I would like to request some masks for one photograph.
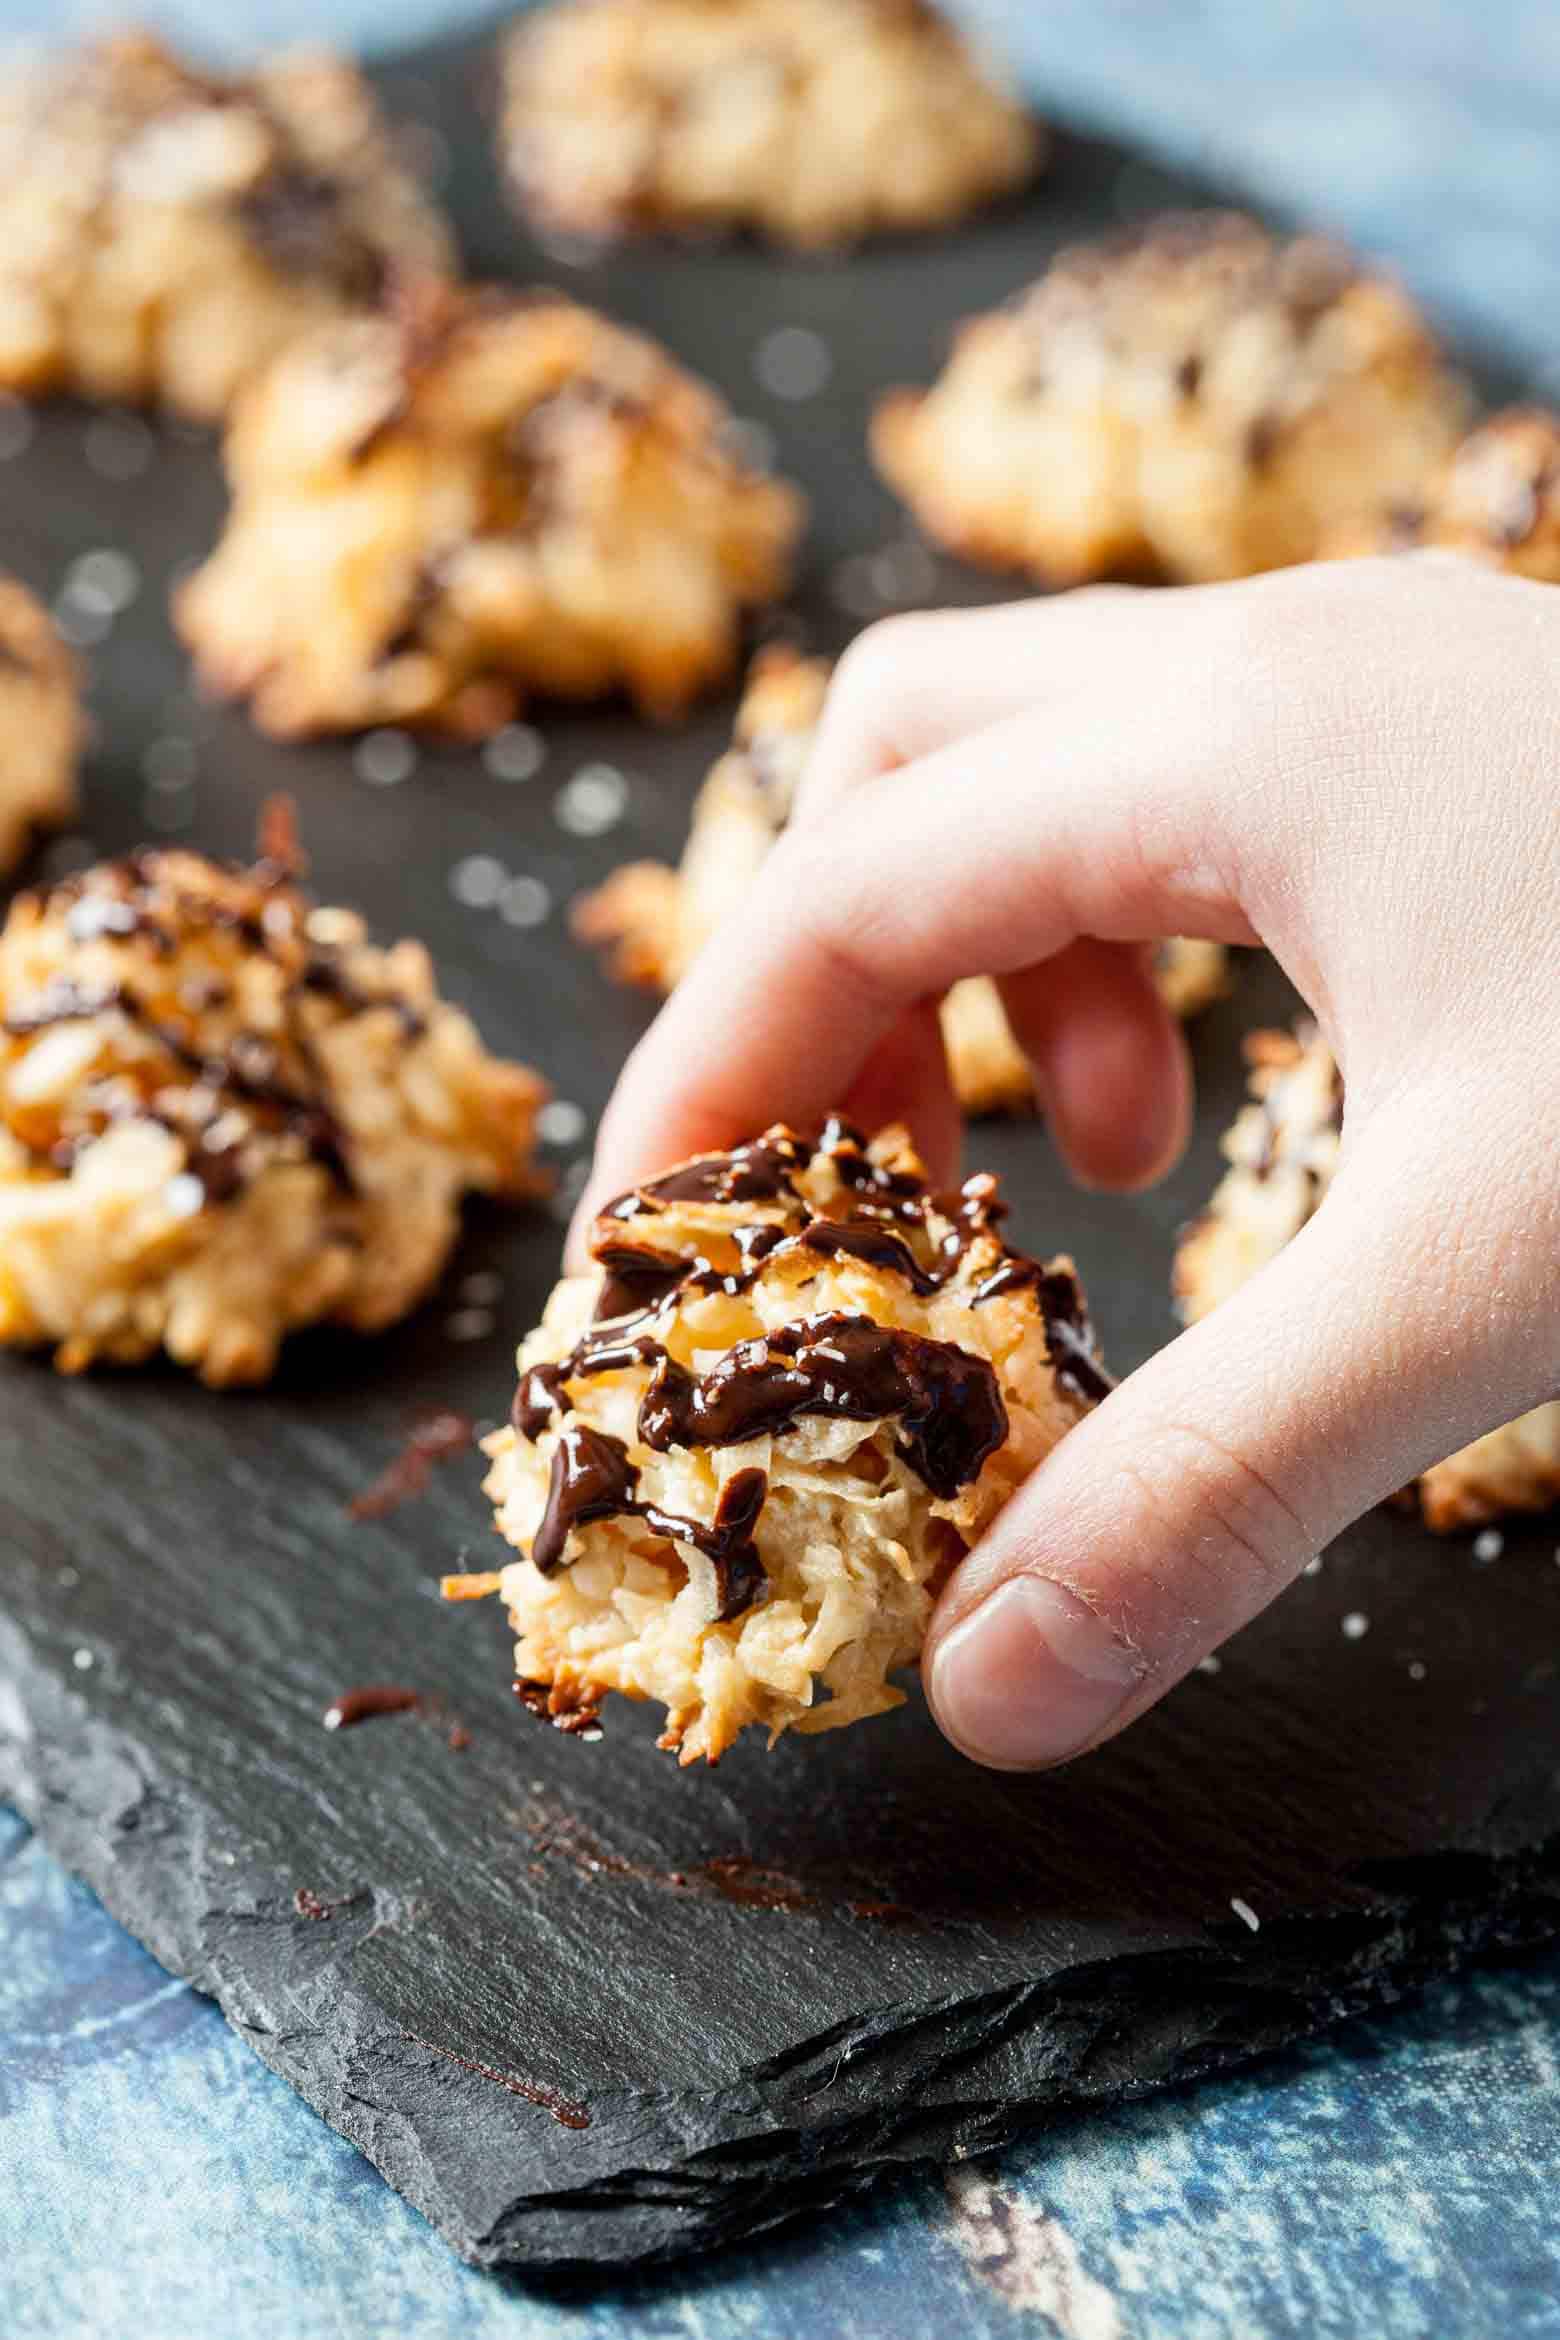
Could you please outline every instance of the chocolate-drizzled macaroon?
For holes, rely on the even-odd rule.
[[[379,310],[396,279],[453,275],[457,258],[447,226],[402,160],[369,86],[349,63],[314,49],[270,58],[249,77],[217,77],[188,65],[148,32],[122,30],[71,48],[8,57],[0,83],[0,387],[28,395],[67,391],[98,401],[159,404],[208,422],[225,415],[239,391],[295,336],[327,320]]]
[[[743,1727],[831,1729],[901,1703],[889,1675],[917,1657],[937,1589],[1023,1477],[1109,1388],[1070,1260],[1041,1265],[1006,1247],[996,1181],[983,1175],[937,1193],[900,1130],[868,1139],[836,1118],[813,1140],[779,1127],[728,1154],[699,1157],[617,1199],[594,1224],[591,1272],[561,1283],[523,1350],[511,1424],[488,1441],[497,1527],[523,1557],[494,1574],[448,1580],[452,1598],[501,1591],[517,1633],[516,1676],[527,1705],[567,1720],[615,1690],[667,1708],[662,1744],[686,1761],[716,1760]]]
[[[832,672],[829,660],[804,657],[788,645],[772,644],[758,654],[751,666],[731,745],[711,769],[696,801],[690,831],[678,868],[644,860],[624,865],[575,904],[572,925],[581,940],[609,949],[611,971],[621,980],[670,991],[720,923],[739,912],[773,845],[787,827],[820,721]],[[962,1107],[971,1115],[1029,1107],[1035,1094],[1032,1067],[1012,1031],[1000,994],[991,980],[976,975],[957,983],[943,1000],[942,1023],[951,1076]],[[1161,994],[1174,1014],[1194,1017],[1226,988],[1229,955],[1222,944],[1174,937],[1158,945],[1154,962]]]
[[[1186,1321],[1199,1321],[1262,1269],[1307,1224],[1324,1203],[1340,1163],[1345,1102],[1341,1069],[1315,1026],[1307,1022],[1290,1031],[1258,1031],[1247,1038],[1250,1098],[1222,1143],[1229,1167],[1201,1217],[1185,1232],[1176,1259],[1173,1285]],[[1428,1526],[1441,1531],[1473,1527],[1508,1513],[1543,1510],[1560,1501],[1560,1397],[1481,1437],[1420,1475],[1415,1488]]]
[[[1062,250],[1032,289],[963,328],[946,369],[928,392],[893,391],[877,406],[871,439],[879,470],[931,535],[974,562],[1064,585],[1103,575],[1147,573],[1191,583],[1238,577],[1313,558],[1330,538],[1386,504],[1413,500],[1455,441],[1467,399],[1426,322],[1400,287],[1318,235],[1280,241],[1238,213],[1171,213],[1108,239]]]
[[[271,814],[261,859],[250,869],[217,864],[187,850],[146,849],[17,900],[0,935],[0,1343],[52,1346],[61,1371],[142,1360],[161,1348],[215,1385],[265,1379],[287,1331],[322,1320],[375,1331],[406,1312],[437,1278],[456,1236],[462,1195],[478,1190],[516,1197],[528,1187],[533,1116],[545,1091],[531,1072],[488,1056],[469,1020],[439,998],[427,954],[415,942],[377,949],[353,912],[317,907],[299,889],[289,821]]]

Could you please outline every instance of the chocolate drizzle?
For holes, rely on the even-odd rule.
[[[766,1474],[753,1468],[736,1473],[724,1488],[710,1527],[670,1513],[638,1497],[639,1474],[621,1440],[572,1421],[565,1425],[553,1457],[546,1508],[530,1556],[541,1573],[552,1574],[563,1562],[570,1531],[607,1518],[626,1516],[641,1518],[656,1535],[692,1546],[713,1561],[717,1581],[719,1622],[727,1622],[744,1613],[759,1597],[767,1579],[752,1536],[767,1493]]]
[[[955,1345],[879,1325],[863,1316],[828,1315],[790,1324],[732,1349],[706,1376],[695,1377],[663,1355],[639,1410],[639,1435],[652,1450],[738,1444],[757,1436],[781,1434],[808,1417],[857,1421],[897,1420],[899,1453],[935,1495],[947,1501],[976,1477],[1007,1435],[1008,1419],[995,1372],[989,1361]]]
[[[516,1433],[535,1443],[561,1422],[544,1512],[530,1554],[544,1574],[565,1565],[570,1531],[608,1518],[638,1517],[658,1533],[703,1550],[717,1565],[723,1620],[741,1614],[760,1593],[765,1577],[752,1536],[767,1489],[762,1472],[741,1472],[727,1485],[713,1527],[663,1513],[640,1496],[638,1470],[624,1441],[571,1418],[573,1383],[648,1367],[636,1423],[638,1440],[653,1453],[724,1447],[786,1434],[807,1419],[893,1424],[897,1454],[938,1500],[949,1501],[975,1480],[1009,1433],[998,1374],[986,1358],[957,1344],[878,1323],[869,1314],[835,1311],[795,1320],[732,1346],[703,1374],[678,1361],[661,1338],[678,1297],[743,1294],[787,1257],[851,1262],[898,1276],[922,1299],[950,1288],[978,1244],[993,1264],[966,1296],[972,1306],[1008,1293],[1033,1292],[1059,1385],[1084,1402],[1097,1403],[1114,1387],[1098,1360],[1078,1281],[1065,1262],[1047,1268],[1004,1249],[996,1232],[1005,1213],[994,1178],[979,1174],[952,1193],[931,1193],[917,1175],[875,1157],[860,1132],[834,1117],[813,1146],[780,1128],[728,1154],[701,1157],[617,1200],[599,1219],[592,1247],[604,1273],[593,1322],[566,1356],[531,1364],[522,1375],[511,1415]],[[745,1225],[698,1230],[692,1256],[633,1239],[628,1227],[682,1205],[740,1206],[748,1202],[765,1213]],[[841,1217],[818,1216],[799,1176],[817,1156],[832,1165],[846,1210]]]
[[[1066,1268],[1043,1267],[1034,1261],[1013,1257],[981,1281],[970,1297],[972,1306],[1025,1289],[1035,1290],[1046,1329],[1048,1354],[1060,1384],[1093,1405],[1111,1394],[1116,1384],[1096,1356],[1093,1328],[1087,1316],[1077,1278]]]
[[[119,1015],[152,1045],[145,1056],[93,1077],[71,1101],[71,1124],[39,1136],[35,1127],[12,1127],[11,1135],[38,1158],[67,1172],[84,1149],[118,1122],[153,1121],[181,1139],[201,1206],[230,1200],[265,1161],[277,1142],[315,1161],[347,1193],[354,1187],[347,1136],[331,1105],[331,1085],[299,1006],[307,993],[331,998],[350,1016],[383,1010],[395,1017],[408,1044],[426,1030],[421,1013],[395,990],[371,992],[357,980],[346,945],[320,941],[310,933],[307,902],[292,883],[299,862],[277,845],[285,826],[271,809],[262,832],[266,851],[253,868],[204,864],[188,853],[147,848],[65,880],[44,897],[29,897],[16,914],[39,919],[62,914],[68,940],[83,951],[102,945],[115,953],[103,981],[58,974],[35,993],[15,1000],[0,1027],[10,1040],[28,1040],[59,1024]],[[281,974],[276,1031],[233,1030],[218,1044],[207,1040],[202,1021],[231,1005],[235,989],[225,969],[206,967],[183,983],[163,975],[157,965],[204,935],[229,937],[271,961]]]

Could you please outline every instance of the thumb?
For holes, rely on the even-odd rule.
[[[1404,1178],[1353,1163],[1310,1224],[1259,1276],[1127,1380],[1052,1452],[954,1574],[933,1621],[922,1668],[938,1724],[963,1753],[1000,1769],[1058,1764],[1115,1735],[1282,1590],[1335,1533],[1438,1459],[1538,1400],[1556,1361],[1488,1305],[1502,1278],[1458,1244],[1451,1274],[1434,1228],[1459,1224],[1451,1202],[1403,1213]],[[1394,1197],[1392,1232],[1384,1235],[1381,1194]]]

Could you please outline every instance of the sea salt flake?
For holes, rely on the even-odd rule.
[[[83,611],[99,611],[111,617],[130,607],[140,587],[140,573],[136,562],[123,550],[104,546],[83,553],[70,564],[63,587],[63,596]]]
[[[1472,1548],[1472,1555],[1476,1563],[1487,1564],[1499,1558],[1504,1550],[1504,1538],[1499,1530],[1492,1528],[1483,1531],[1475,1538]]]
[[[411,776],[417,764],[417,749],[405,732],[390,728],[372,730],[358,744],[354,759],[355,768],[360,779],[377,786],[397,786]]]
[[[812,329],[792,324],[775,328],[761,339],[754,352],[754,372],[761,388],[773,397],[789,402],[802,402],[818,396],[827,386],[834,372],[834,359],[828,344]]]
[[[507,783],[523,782],[535,776],[546,760],[546,744],[541,734],[532,727],[524,724],[511,724],[502,728],[487,741],[482,751],[484,765],[491,776]]]
[[[450,875],[450,887],[457,901],[470,908],[489,909],[497,903],[505,887],[507,873],[501,863],[491,855],[475,854],[466,857],[456,864]]]
[[[571,1101],[555,1098],[541,1108],[537,1118],[537,1133],[545,1143],[558,1146],[567,1146],[577,1143],[585,1133],[588,1119],[582,1107]]]
[[[553,903],[550,891],[541,881],[529,875],[521,874],[510,878],[501,891],[497,905],[499,916],[510,926],[525,929],[536,927],[545,922]]]
[[[1260,1920],[1253,1908],[1245,1899],[1239,1896],[1231,1896],[1229,1905],[1234,1914],[1254,1933],[1260,1930]]]
[[[1369,1632],[1369,1618],[1365,1613],[1358,1611],[1346,1613],[1341,1622],[1341,1630],[1345,1638],[1351,1640],[1360,1640]]]
[[[468,1307],[452,1313],[446,1321],[445,1329],[450,1338],[458,1342],[472,1342],[485,1338],[494,1328],[496,1319],[492,1311],[484,1308]]]
[[[559,823],[567,832],[584,838],[604,834],[620,820],[627,804],[628,788],[623,774],[607,764],[598,763],[583,766],[560,791],[554,808]]]

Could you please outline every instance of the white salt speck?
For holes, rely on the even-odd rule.
[[[1499,1530],[1491,1528],[1484,1531],[1475,1538],[1472,1548],[1472,1556],[1477,1563],[1486,1564],[1497,1560],[1504,1551],[1504,1538]]]
[[[180,1173],[170,1179],[164,1191],[165,1206],[174,1217],[186,1218],[198,1215],[205,1205],[205,1191],[200,1180],[189,1173]]]
[[[57,1584],[66,1589],[72,1589],[79,1581],[79,1572],[74,1566],[67,1566],[57,1570]]]
[[[1222,1661],[1217,1654],[1211,1653],[1202,1658],[1199,1662],[1196,1670],[1201,1673],[1209,1675],[1217,1675],[1221,1670]]]
[[[1345,1638],[1352,1640],[1362,1639],[1369,1630],[1369,1619],[1365,1613],[1356,1611],[1345,1615],[1341,1622],[1341,1630]]]
[[[141,816],[147,826],[161,834],[173,834],[189,828],[195,819],[195,807],[189,792],[149,791],[142,799]]]
[[[385,728],[369,732],[358,744],[353,762],[359,778],[375,786],[392,786],[404,782],[416,768],[418,751],[407,734],[395,729]]]
[[[141,759],[141,774],[151,789],[175,793],[191,785],[196,777],[198,758],[194,743],[176,735],[152,740],[144,750]]]
[[[482,751],[483,763],[492,777],[507,783],[525,782],[535,776],[546,760],[546,742],[540,733],[531,726],[516,723],[505,726],[486,742]]]
[[[500,917],[509,925],[522,929],[536,927],[544,922],[550,910],[552,898],[548,888],[538,879],[524,874],[511,877],[502,889],[497,905]]]
[[[926,601],[935,593],[937,582],[936,564],[927,548],[917,540],[907,539],[870,557],[867,566],[873,588],[885,603],[903,605]]]
[[[460,1300],[469,1306],[480,1307],[490,1306],[502,1298],[504,1283],[501,1275],[491,1270],[479,1270],[469,1274],[461,1280],[458,1288]]]
[[[1415,1682],[1421,1682],[1427,1678],[1427,1668],[1423,1661],[1413,1660],[1407,1665],[1407,1672],[1410,1679]]]
[[[604,834],[620,820],[627,804],[628,788],[624,776],[612,766],[599,763],[582,767],[560,791],[554,805],[558,824],[571,834],[584,838]]]
[[[773,397],[790,402],[801,402],[818,396],[829,383],[835,366],[828,344],[815,332],[803,326],[788,325],[775,328],[756,345],[753,362],[755,375],[761,388]]]
[[[24,402],[10,394],[0,394],[0,460],[11,460],[21,455],[32,442],[36,426],[32,411]]]
[[[568,1100],[553,1099],[540,1110],[537,1120],[537,1133],[545,1143],[558,1146],[567,1146],[577,1143],[584,1135],[587,1125],[587,1116],[579,1105]]]
[[[73,1653],[72,1664],[79,1671],[86,1671],[91,1670],[95,1662],[94,1653],[85,1647],[76,1649]]]
[[[86,427],[82,449],[88,466],[102,477],[117,482],[126,482],[144,475],[152,462],[155,446],[154,434],[139,416],[113,413],[95,416]]]
[[[546,258],[560,266],[568,268],[583,268],[595,264],[602,256],[603,240],[547,230],[535,230],[535,242]]]
[[[768,425],[756,419],[732,417],[724,426],[722,438],[731,460],[740,467],[755,471],[767,472],[773,468],[777,452],[775,435]]]
[[[1317,1555],[1305,1564],[1301,1574],[1308,1578],[1314,1578],[1322,1572],[1323,1566],[1323,1556]]]
[[[141,585],[138,564],[126,553],[114,547],[98,547],[79,556],[70,564],[63,586],[63,597],[84,611],[99,611],[111,617],[131,606]]]
[[[112,628],[112,618],[109,612],[100,608],[85,608],[62,595],[55,603],[52,612],[57,631],[70,647],[83,649],[95,647],[106,638]]]
[[[490,1309],[475,1307],[467,1307],[454,1312],[447,1318],[445,1329],[451,1339],[458,1342],[471,1342],[485,1338],[494,1328],[496,1318]]]
[[[478,854],[468,856],[456,864],[450,875],[451,890],[458,902],[473,909],[490,909],[497,903],[506,883],[506,873],[501,862],[489,855]]]
[[[1232,1896],[1229,1905],[1234,1914],[1253,1932],[1260,1930],[1260,1920],[1251,1905],[1241,1896]]]
[[[830,591],[835,603],[848,615],[863,619],[871,619],[881,614],[885,606],[873,558],[869,556],[854,556],[838,563],[831,574]]]

